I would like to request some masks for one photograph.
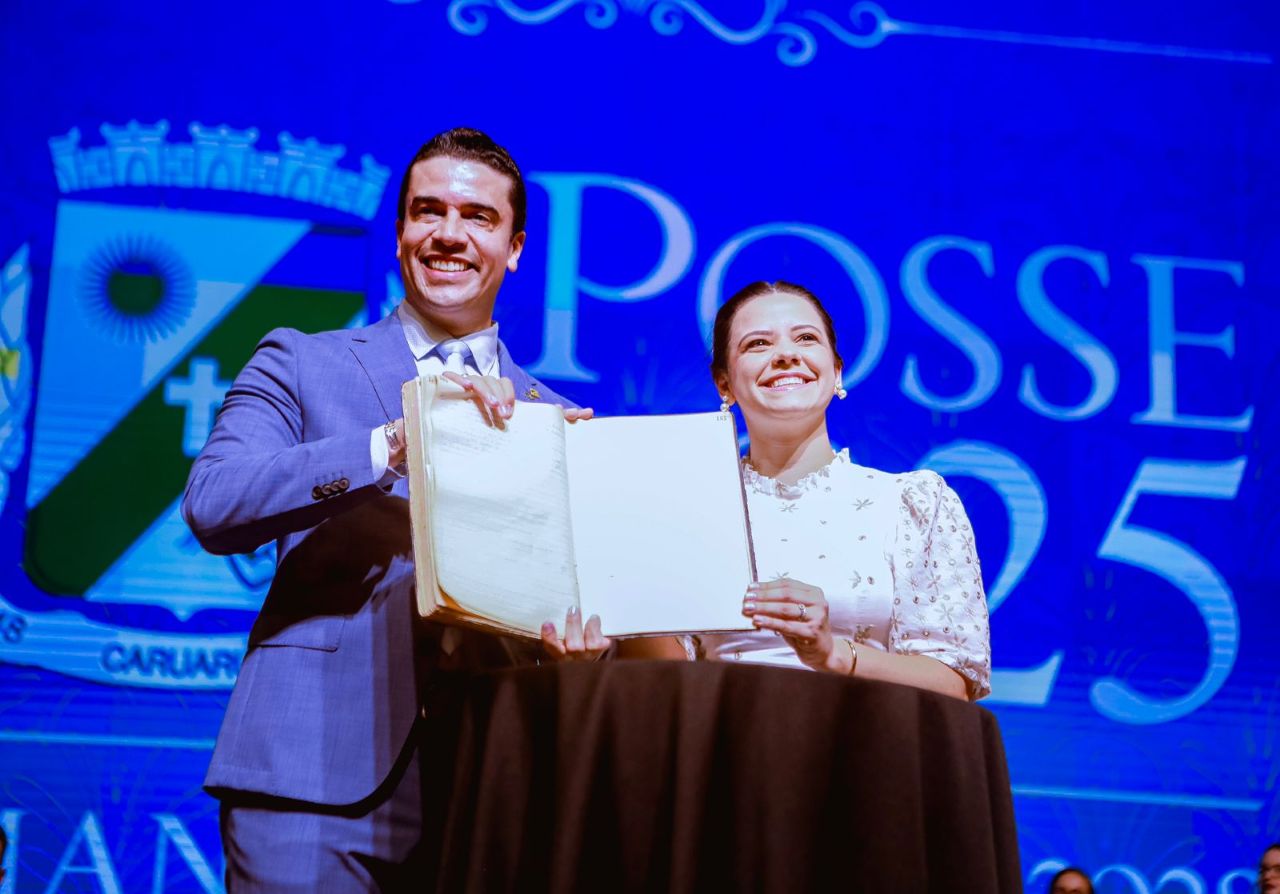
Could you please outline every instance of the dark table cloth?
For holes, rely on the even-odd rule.
[[[995,718],[983,708],[909,687],[778,668],[719,663],[616,661],[454,675],[437,681],[427,699],[423,746],[427,785],[424,829],[432,868],[427,890],[550,892],[643,891],[803,892],[825,890],[884,892],[1020,892],[1021,886],[1014,819],[1003,747]]]

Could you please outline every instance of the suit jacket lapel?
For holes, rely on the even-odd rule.
[[[505,345],[499,340],[498,345],[499,374],[511,379],[517,399],[526,401],[540,399],[529,394],[535,384],[530,376],[520,367],[513,360]]]
[[[577,408],[577,404],[548,388],[515,364],[504,344],[500,340],[498,345],[499,367],[499,374],[511,378],[517,400],[559,404],[566,407]]]
[[[401,390],[403,383],[417,376],[417,365],[405,339],[402,325],[397,314],[392,313],[377,323],[352,331],[351,349],[357,361],[368,375],[388,422],[402,416]]]

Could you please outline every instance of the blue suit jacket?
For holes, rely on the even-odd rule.
[[[370,430],[401,415],[401,385],[417,374],[398,316],[393,314],[370,327],[308,335],[282,328],[267,334],[227,394],[211,436],[193,466],[182,504],[183,515],[205,549],[218,554],[251,551],[274,538],[278,543],[277,573],[249,637],[249,646],[223,722],[205,784],[214,792],[231,789],[331,805],[352,804],[369,796],[386,777],[402,749],[419,709],[419,676],[430,669],[434,631],[415,616],[407,480],[398,480],[384,491],[375,484],[369,450]],[[500,373],[513,379],[519,400],[566,401],[524,373],[499,344]],[[482,662],[510,662],[515,652],[493,639],[470,634],[461,647]]]

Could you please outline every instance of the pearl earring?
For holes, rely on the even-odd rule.
[[[842,384],[837,384],[834,390],[834,392],[837,398],[842,400],[847,397],[847,392]]]
[[[720,412],[724,413],[729,411],[730,407],[729,399],[727,395],[721,395],[722,400],[720,406]]]

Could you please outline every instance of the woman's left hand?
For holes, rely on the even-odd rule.
[[[575,660],[592,661],[597,659],[612,646],[612,640],[602,635],[599,615],[592,615],[584,626],[579,609],[574,605],[566,614],[564,639],[558,636],[554,623],[548,621],[541,626],[541,636],[544,650],[548,656],[557,661],[568,661]]]
[[[776,580],[750,584],[744,601],[743,614],[751,618],[758,629],[771,630],[780,633],[804,664],[816,670],[825,670],[831,658],[834,646],[829,624],[829,607],[823,591],[817,587],[785,577]]]

